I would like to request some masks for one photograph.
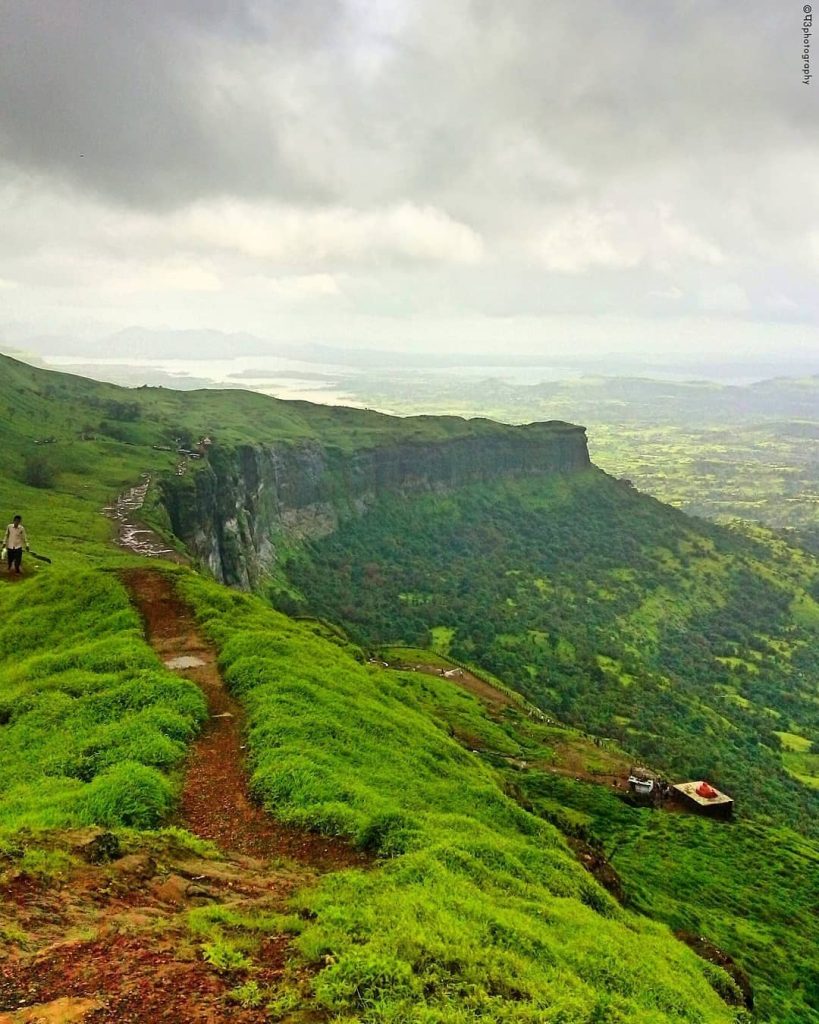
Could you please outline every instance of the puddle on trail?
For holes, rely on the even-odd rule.
[[[165,668],[174,669],[183,669],[199,667],[206,665],[206,662],[201,658],[189,655],[181,655],[164,661]]]

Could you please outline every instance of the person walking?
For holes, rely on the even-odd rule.
[[[7,553],[8,573],[21,574],[22,555],[24,546],[26,551],[30,550],[27,534],[20,515],[15,515],[12,522],[7,526],[3,542]]]

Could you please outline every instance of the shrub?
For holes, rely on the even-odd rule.
[[[228,998],[237,1003],[244,1009],[252,1009],[260,1007],[264,1001],[264,995],[258,983],[253,979],[233,988],[228,994]]]
[[[407,852],[419,839],[419,828],[418,823],[405,814],[397,811],[392,811],[377,815],[360,831],[358,838],[358,846],[362,849],[384,857],[393,857]]]
[[[35,452],[26,456],[24,461],[22,477],[24,483],[39,489],[50,489],[56,486],[57,478],[57,471],[51,459],[43,453]]]
[[[345,959],[323,971],[315,983],[315,993],[320,1003],[330,1009],[363,1008],[387,995],[391,1000],[409,998],[416,993],[417,985],[409,964],[389,955],[377,954],[365,950],[348,955]]]
[[[169,781],[157,770],[133,761],[124,761],[109,768],[94,778],[85,795],[85,816],[88,822],[109,826],[125,826],[139,828],[154,828],[170,810],[173,800],[173,792]]]
[[[247,970],[251,965],[251,961],[239,950],[226,941],[222,939],[206,943],[202,947],[204,960],[218,971],[225,973],[242,970]]]

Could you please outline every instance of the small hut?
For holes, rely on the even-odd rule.
[[[631,792],[638,796],[648,799],[654,799],[657,794],[659,787],[659,778],[655,773],[644,767],[640,766],[633,766],[630,770],[628,781],[628,785]]]
[[[684,807],[697,813],[720,819],[727,820],[732,818],[734,799],[719,791],[705,780],[699,780],[675,784],[672,788],[674,797]]]

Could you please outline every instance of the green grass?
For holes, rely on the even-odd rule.
[[[599,827],[609,839],[627,826],[612,812],[603,829],[599,813],[564,792],[531,793],[537,815],[525,812],[506,792],[526,774],[511,773],[503,758],[556,758],[566,732],[529,722],[523,732],[487,718],[475,699],[438,679],[387,673],[366,665],[360,650],[322,623],[295,623],[254,601],[180,572],[179,578],[218,646],[227,680],[248,710],[252,789],[273,813],[293,823],[348,837],[384,860],[370,871],[337,873],[296,898],[297,918],[277,922],[199,920],[203,954],[224,971],[239,970],[268,926],[292,929],[300,958],[314,969],[309,1006],[366,1024],[470,1024],[726,1022],[737,1017],[715,994],[728,980],[673,940],[665,926],[623,910],[581,869],[553,822],[570,832]],[[279,402],[243,392],[180,394],[156,388],[131,392],[2,360],[6,414],[0,417],[0,496],[9,513],[22,511],[35,548],[56,558],[51,569],[27,561],[28,579],[0,589],[0,826],[15,831],[91,823],[152,828],[175,803],[181,759],[205,712],[199,689],[166,672],[149,650],[117,577],[100,570],[134,561],[109,546],[110,527],[98,508],[143,473],[167,473],[176,457],[150,448],[179,436],[212,435],[227,457],[247,442],[320,443],[343,453],[387,443],[426,443],[475,433],[508,434],[508,427],[449,419],[394,420],[369,413]],[[588,630],[570,627],[646,588],[648,565],[672,575],[696,561],[695,588],[682,616],[667,589],[638,602],[627,640],[632,650],[664,651],[657,632],[703,612],[703,594],[726,583],[729,561],[692,527],[680,546],[652,540],[644,564],[617,564],[585,590],[574,589],[554,566],[513,562],[502,595],[475,590],[480,613],[464,625],[415,581],[400,584],[403,624],[425,614],[464,662],[484,661],[477,643],[463,645],[487,625],[486,613],[520,617],[537,600],[555,620],[499,629],[501,660],[486,659],[499,677],[514,680],[502,658],[516,658],[547,699],[578,702],[583,671],[596,669],[623,693],[622,673],[646,682],[625,651],[590,644]],[[713,892],[702,899],[712,937],[743,957],[757,934],[791,952],[804,980],[792,981],[785,956],[767,958],[751,950],[769,1006],[806,1011],[812,963],[794,942],[813,934],[792,889],[794,873],[814,862],[789,852],[797,839],[784,831],[755,832],[728,899],[738,892],[735,935],[716,912]],[[759,726],[759,706],[776,703],[772,668],[804,674],[809,666],[801,635],[767,619],[755,640],[769,659],[759,683],[730,676]],[[655,898],[640,905],[674,927],[687,908],[674,900],[669,865],[688,856],[696,867],[698,835],[681,832],[646,840],[634,863],[650,861]],[[578,517],[575,489],[557,479],[525,498],[538,532]],[[772,865],[782,852],[789,874],[779,877],[782,914],[767,900],[752,898],[754,877],[772,879],[749,854],[763,855],[767,841]],[[769,573],[788,580],[792,596],[806,594],[810,567],[782,546]],[[22,483],[25,458],[42,451],[52,462],[54,485],[44,490]],[[695,702],[707,747],[732,728],[723,707],[713,710]],[[792,695],[780,727],[801,731],[807,687]],[[728,882],[734,848],[717,844],[703,842]],[[297,984],[276,994],[281,1012],[295,1010],[305,994]],[[656,742],[636,705],[618,718]],[[434,497],[442,516],[464,515],[460,499]],[[799,596],[797,631],[811,628],[812,605]],[[31,870],[56,871],[60,865],[27,849]],[[250,977],[236,988],[237,1001],[257,1002]],[[656,720],[677,727],[675,703],[670,714],[660,698]],[[596,707],[601,722],[617,721],[619,705]],[[491,533],[471,549],[491,552],[499,539]],[[793,910],[798,927],[789,940],[782,921]],[[738,672],[740,659],[733,648],[720,655]],[[546,651],[554,673],[537,679]],[[756,539],[758,559],[768,558],[769,542]],[[682,757],[690,731],[675,738]],[[625,852],[614,859],[630,879]],[[479,741],[480,756],[458,741]],[[476,492],[479,511],[493,496]],[[78,439],[88,425],[97,439]]]
[[[805,785],[815,789],[819,789],[819,753],[806,752],[784,752],[782,759],[787,770],[797,779]]]
[[[451,643],[455,633],[455,629],[447,626],[433,626],[430,630],[431,646],[434,651],[445,656],[449,654]]]
[[[778,736],[783,747],[786,751],[790,751],[803,753],[809,751],[811,745],[811,741],[803,736],[785,731],[777,731],[774,733]]]
[[[729,530],[691,519],[590,468],[587,472],[464,486],[447,495],[420,494],[411,501],[385,494],[363,518],[343,520],[336,532],[291,555],[285,569],[312,612],[342,623],[349,635],[364,647],[429,646],[464,664],[477,664],[562,720],[599,735],[611,737],[677,779],[707,777],[738,798],[740,814],[768,815],[809,832],[816,831],[819,811],[814,789],[792,775],[774,731],[789,726],[812,740],[819,732],[819,633],[806,610],[819,586],[819,561],[763,531]],[[401,601],[409,580],[424,600]]]
[[[422,648],[404,647],[385,647],[380,653],[389,664],[398,663],[410,664],[414,663],[423,664],[435,667],[448,669],[454,666],[453,662],[437,653]]]
[[[8,830],[25,826],[41,828],[95,823],[111,826],[153,827],[167,815],[175,799],[174,772],[205,715],[205,701],[198,688],[165,670],[142,638],[141,624],[117,578],[110,574],[79,569],[73,573],[53,572],[0,590],[0,827]]]
[[[187,574],[179,582],[217,646],[226,681],[248,710],[252,789],[271,811],[286,821],[352,838],[358,845],[387,859],[373,870],[335,873],[296,901],[305,918],[296,942],[301,956],[315,968],[313,1003],[350,1021],[383,1022],[592,1022],[730,1021],[736,1017],[713,992],[726,979],[673,940],[665,929],[625,911],[579,866],[555,827],[523,810],[505,795],[494,770],[453,740],[428,700],[461,706],[463,719],[492,732],[476,701],[440,680],[425,677],[426,698],[415,694],[417,674],[395,674],[362,664],[339,646],[267,608],[257,599],[229,592]]]
[[[816,1024],[819,1020],[819,942],[815,909],[819,895],[819,845],[788,829],[746,821],[727,825],[698,817],[628,807],[606,789],[535,771],[529,774],[515,773],[515,783],[535,807],[560,819],[573,810],[582,835],[602,844],[620,877],[632,906],[677,930],[707,937],[736,959],[752,980],[758,1019],[773,1024]]]
[[[819,891],[819,845],[787,829],[749,821],[727,825],[697,817],[632,807],[614,794],[609,786],[578,783],[570,776],[552,774],[547,766],[607,760],[606,770],[623,774],[631,759],[611,744],[601,749],[574,731],[530,720],[516,707],[507,708],[493,720],[472,696],[443,680],[418,674],[403,679],[407,695],[454,733],[479,740],[485,762],[496,768],[506,787],[567,835],[579,837],[601,848],[613,862],[632,906],[673,929],[707,937],[733,956],[750,977],[755,991],[758,1019],[773,1024],[812,1024],[819,1021],[819,931],[815,914]]]
[[[466,420],[457,416],[426,416],[394,417],[366,410],[279,400],[254,392],[237,389],[181,392],[161,387],[126,389],[69,374],[35,368],[0,354],[0,368],[4,380],[5,412],[0,429],[0,461],[13,451],[1,443],[8,438],[27,437],[31,440],[56,437],[59,446],[89,429],[98,436],[110,440],[119,433],[122,445],[146,446],[171,443],[179,435],[195,441],[207,434],[220,445],[231,446],[248,443],[319,441],[346,453],[390,442],[427,443],[481,435],[508,437],[525,433],[531,439],[577,428],[559,422],[534,424],[522,429],[484,419]],[[54,450],[53,444],[37,449],[49,456]],[[108,424],[108,434],[99,424]]]

